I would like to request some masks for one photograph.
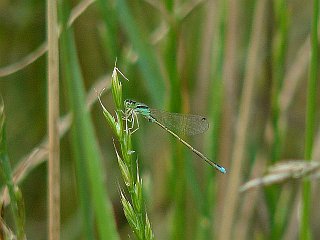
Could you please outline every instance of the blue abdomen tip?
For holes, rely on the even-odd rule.
[[[220,166],[220,169],[219,169],[222,173],[226,174],[227,173],[226,169]]]

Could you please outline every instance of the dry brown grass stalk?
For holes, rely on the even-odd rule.
[[[248,222],[249,223],[251,222],[251,218],[253,215],[255,211],[255,207],[254,207],[256,203],[259,199],[260,193],[257,188],[257,191],[252,191],[244,195],[242,200],[243,204],[240,208],[239,215],[239,219],[237,222],[235,230],[235,237],[236,235],[238,240],[243,240],[247,239],[247,235],[249,226]],[[255,162],[253,167],[252,176],[253,176],[257,177],[262,175],[265,170],[265,166],[266,162],[263,154],[260,154],[257,158]]]
[[[320,163],[314,161],[294,160],[289,161],[281,162],[269,167],[269,171],[265,176],[250,180],[246,183],[240,187],[239,191],[244,192],[252,189],[257,187],[273,185],[274,184],[278,184],[282,183],[291,179],[301,179],[301,178],[313,175],[319,172],[320,167]]]
[[[48,236],[50,240],[60,240],[60,150],[59,123],[60,108],[59,107],[59,31],[57,7],[57,1],[53,0],[47,0],[47,30],[48,52],[47,68],[48,88],[48,136],[49,140],[48,169],[48,223]]]
[[[245,76],[240,104],[239,114],[235,130],[236,132],[231,161],[231,165],[225,199],[227,199],[223,208],[223,212],[221,226],[219,230],[219,240],[227,240],[232,238],[234,214],[238,204],[238,188],[240,185],[242,167],[245,157],[246,139],[250,116],[250,109],[252,109],[255,80],[257,71],[261,62],[261,54],[259,55],[261,48],[262,34],[265,12],[266,1],[262,0],[257,2],[253,20],[252,34],[250,39]]]

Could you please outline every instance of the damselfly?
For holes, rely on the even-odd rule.
[[[204,160],[210,165],[214,167],[222,173],[226,173],[226,169],[218,164],[212,161],[199,151],[193,147],[188,143],[176,134],[175,132],[180,133],[186,135],[194,135],[202,133],[208,129],[209,124],[206,118],[198,115],[172,113],[150,108],[146,105],[142,103],[137,102],[133,100],[125,100],[125,109],[126,129],[129,131],[135,132],[139,127],[137,115],[140,114],[151,122],[155,123],[163,129],[168,132],[176,138],[187,147],[197,155]],[[135,123],[137,123],[137,126],[135,130],[133,130]],[[128,122],[131,122],[131,126],[128,128]]]

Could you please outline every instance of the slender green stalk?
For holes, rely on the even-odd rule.
[[[307,160],[311,160],[314,139],[315,125],[316,99],[317,92],[318,72],[318,26],[319,4],[319,0],[313,0],[313,15],[312,19],[311,40],[311,61],[309,77],[307,92],[307,103],[306,122],[305,145],[305,151],[304,158]],[[302,195],[302,211],[300,224],[300,239],[311,239],[310,224],[311,197],[311,185],[310,181],[306,180],[303,182]]]
[[[186,209],[185,196],[186,192],[185,169],[185,163],[182,156],[183,152],[182,147],[176,144],[176,140],[172,140],[171,144],[172,152],[172,159],[173,165],[170,178],[170,190],[173,194],[172,197],[174,202],[174,206],[171,233],[171,239],[184,239],[186,231]],[[169,32],[167,38],[167,44],[164,57],[170,83],[169,108],[171,112],[180,112],[182,100],[181,95],[181,85],[178,74],[177,63],[178,45],[179,31],[178,27],[179,23],[176,21],[172,21]],[[170,10],[172,6],[169,6],[169,10]],[[174,14],[172,9],[171,14]],[[177,178],[180,181],[176,181]]]
[[[60,141],[58,125],[59,117],[59,44],[59,36],[57,12],[57,1],[53,0],[47,0],[47,24],[48,34],[47,32],[48,40],[48,127],[49,147],[48,170],[48,194],[49,210],[48,233],[48,239],[53,240],[60,240]]]
[[[143,184],[139,172],[138,162],[135,156],[135,152],[132,147],[131,133],[128,129],[128,125],[132,124],[126,120],[123,123],[125,109],[124,108],[122,94],[122,85],[118,78],[118,70],[115,66],[112,76],[112,93],[116,108],[116,119],[111,115],[101,102],[100,95],[99,98],[100,102],[103,109],[103,113],[110,127],[113,131],[120,143],[121,154],[120,155],[116,149],[117,158],[119,166],[123,179],[128,191],[129,199],[126,196],[123,190],[121,190],[121,200],[126,218],[136,237],[142,240],[154,239],[154,237],[150,222],[145,208],[145,204],[143,194]]]
[[[116,9],[119,20],[127,34],[129,39],[132,44],[133,48],[137,53],[139,57],[138,64],[146,82],[149,93],[152,100],[156,105],[162,105],[164,98],[164,87],[162,75],[160,70],[156,55],[146,38],[144,38],[145,34],[141,30],[133,15],[132,14],[128,5],[128,1],[124,0],[116,0]]]
[[[11,202],[10,206],[12,211],[13,219],[15,225],[16,235],[18,240],[26,239],[24,228],[25,222],[25,212],[22,195],[18,186],[14,184],[12,174],[12,170],[10,162],[7,151],[6,140],[6,126],[4,110],[4,105],[1,97],[0,102],[0,164],[1,172],[8,190]]]
[[[276,162],[280,158],[282,141],[281,136],[282,134],[279,128],[279,108],[280,94],[282,87],[283,80],[285,69],[285,60],[287,45],[287,21],[288,16],[286,4],[286,0],[276,0],[274,5],[275,5],[274,11],[275,13],[275,23],[276,29],[280,29],[276,33],[273,45],[274,49],[273,58],[273,70],[274,74],[272,90],[271,109],[272,107],[272,123],[274,131],[274,138],[272,148],[272,163]]]
[[[212,66],[210,74],[210,78],[212,82],[212,90],[209,102],[211,118],[214,124],[211,128],[209,144],[211,152],[211,159],[218,159],[218,152],[219,140],[221,121],[223,93],[223,67],[225,46],[224,45],[225,41],[226,7],[226,3],[224,0],[220,0],[216,6],[218,10],[217,25],[217,30],[213,39],[211,57],[212,55]],[[216,180],[214,172],[210,169],[207,169],[207,183],[202,212],[201,213],[204,220],[210,222],[207,224],[203,224],[201,220],[198,227],[198,239],[212,239],[214,230],[212,227],[214,209]]]
[[[271,119],[273,130],[273,139],[271,153],[271,162],[274,163],[278,161],[281,155],[284,130],[280,128],[280,95],[282,88],[285,69],[285,59],[287,47],[288,12],[287,11],[286,0],[275,0],[274,3],[275,29],[276,29],[273,41],[273,55],[272,68],[273,76],[271,100]],[[281,238],[282,231],[281,230],[286,223],[287,216],[283,216],[282,218],[276,218],[279,216],[279,212],[283,213],[283,202],[282,205],[277,204],[280,193],[277,188],[272,188],[266,190],[271,218],[271,223],[272,227],[271,236],[272,239],[277,239]],[[278,214],[274,213],[278,212]]]
[[[64,30],[61,36],[61,43],[62,63],[66,86],[66,96],[73,114],[74,123],[72,127],[72,145],[76,163],[76,174],[78,182],[80,201],[81,202],[83,226],[86,235],[86,239],[94,239],[94,234],[93,223],[95,220],[97,227],[97,233],[100,239],[119,239],[113,214],[111,201],[108,197],[104,182],[102,162],[92,123],[89,114],[86,110],[85,103],[84,85],[79,63],[72,29],[63,28]],[[68,13],[66,6],[67,2],[62,2],[60,12],[64,27],[66,23]],[[94,220],[93,222],[92,211],[94,212]]]
[[[97,4],[103,19],[104,23],[104,31],[99,31],[102,35],[103,42],[106,49],[107,56],[109,61],[112,62],[115,58],[119,56],[119,51],[117,37],[117,22],[114,9],[113,9],[111,1],[99,0],[97,0]]]
[[[174,8],[174,1],[172,0],[166,0],[165,3],[166,7],[169,12],[173,12]]]
[[[296,195],[295,186],[293,183],[292,186],[288,186],[288,188],[284,188],[280,193],[278,200],[276,211],[274,214],[273,226],[274,226],[271,233],[271,238],[274,239],[281,239],[286,226],[287,226],[290,218],[293,207],[294,202],[293,200]]]

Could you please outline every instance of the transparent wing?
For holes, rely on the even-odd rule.
[[[209,128],[209,124],[206,118],[202,116],[189,114],[172,113],[156,109],[150,109],[151,116],[174,132],[179,133],[185,135],[195,135],[200,134],[204,132]]]

